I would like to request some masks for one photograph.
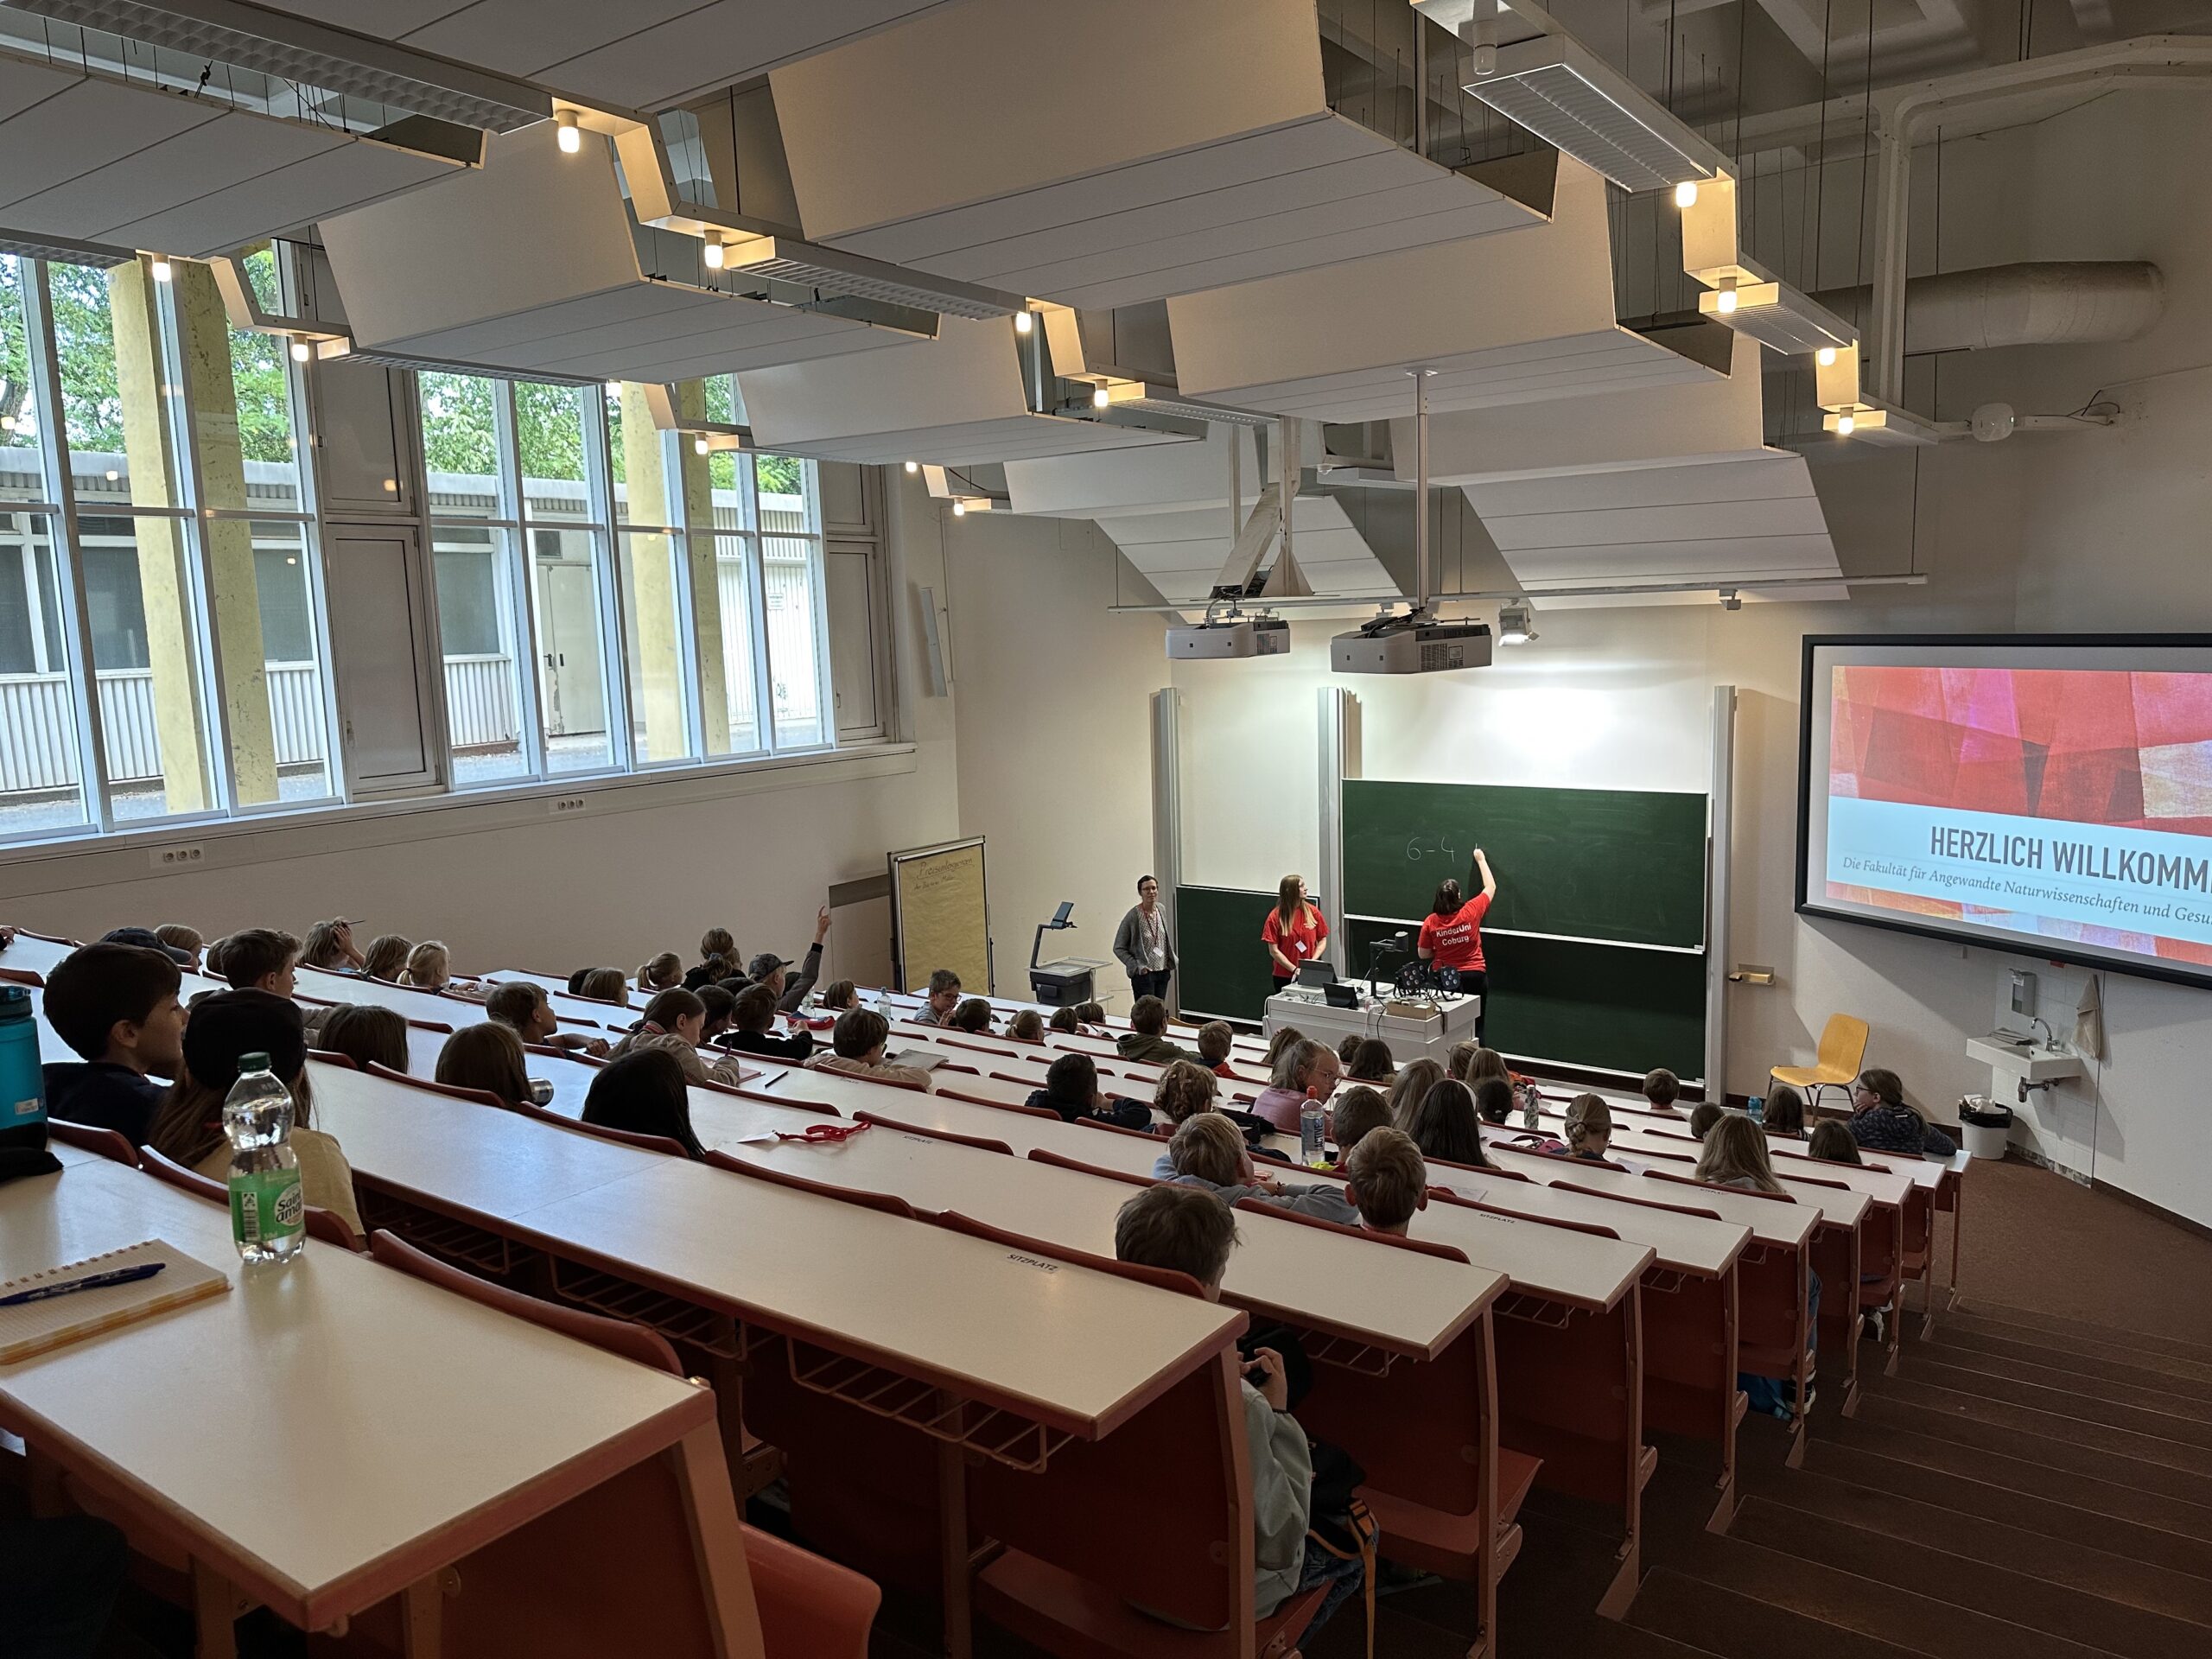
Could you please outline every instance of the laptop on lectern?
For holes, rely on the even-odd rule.
[[[1302,987],[1312,988],[1325,988],[1336,982],[1338,976],[1332,964],[1324,960],[1311,960],[1300,963],[1296,976],[1296,982]]]

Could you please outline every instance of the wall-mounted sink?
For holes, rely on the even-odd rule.
[[[1990,1066],[1995,1071],[2033,1084],[2045,1084],[2080,1076],[2084,1072],[2082,1061],[2072,1053],[2005,1033],[1993,1033],[1986,1037],[1970,1039],[1966,1046],[1969,1057]]]

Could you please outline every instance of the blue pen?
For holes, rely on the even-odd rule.
[[[167,1262],[156,1262],[94,1274],[0,1298],[0,1307],[25,1305],[78,1292],[127,1284],[149,1278],[165,1269]]]

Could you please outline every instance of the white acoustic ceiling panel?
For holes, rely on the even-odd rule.
[[[662,381],[732,372],[912,342],[914,336],[846,318],[645,277],[608,146],[596,140],[573,156],[559,153],[550,123],[492,139],[484,168],[367,209],[323,220],[321,233],[357,342],[365,348],[511,372]]]
[[[456,162],[144,85],[126,84],[60,64],[0,53],[0,226],[19,232],[205,257],[461,171]]]
[[[1222,503],[1203,509],[1162,513],[1109,515],[1096,522],[1166,601],[1204,602],[1233,546],[1224,493]],[[1300,495],[1294,503],[1293,560],[1315,594],[1368,597],[1396,593],[1397,587],[1333,496]]]
[[[1196,443],[1195,435],[1178,430],[1039,414],[1028,409],[1020,370],[1020,348],[1011,317],[968,320],[947,317],[936,340],[906,345],[843,363],[817,363],[743,373],[738,383],[754,439],[764,450],[887,465],[906,461],[957,466],[1129,447]]]
[[[1102,309],[1354,258],[1374,251],[1525,228],[1540,216],[1503,194],[1441,168],[1325,107],[1317,19],[1312,0],[1241,0],[1235,5],[1189,4],[1186,0],[1065,0],[1041,9],[1021,0],[969,0],[776,71],[771,79],[802,223],[810,238],[950,277]]]
[[[765,73],[778,65],[928,11],[946,0],[261,0],[268,7],[463,62],[534,79],[574,97],[638,109],[660,109]]]
[[[1230,478],[1230,443],[1239,446],[1238,484],[1248,503],[1261,482],[1255,436],[1251,428],[1211,425],[1204,440],[1185,444],[1007,462],[1005,471],[1012,512],[1029,515],[1093,518],[1212,510],[1225,518]]]
[[[1605,180],[1563,156],[1558,159],[1550,221],[1517,232],[1380,253],[1354,261],[1169,298],[1167,305],[1179,387],[1186,396],[1331,422],[1359,422],[1411,414],[1414,370],[1426,370],[1432,411],[1625,392],[1722,378],[1723,371],[1617,324]],[[1711,348],[1725,366],[1726,341],[1716,338]]]
[[[1560,399],[1486,407],[1433,415],[1430,423],[1429,469],[1432,483],[1440,486],[1492,483],[1510,480],[1717,463],[1765,456],[1760,346],[1740,334],[1729,340],[1731,372],[1728,375],[1586,399]],[[1391,421],[1391,453],[1397,478],[1409,482],[1414,477],[1413,421],[1408,417]]]
[[[1504,480],[1465,486],[1466,497],[1521,586],[1539,600],[1548,588],[1631,583],[1800,582],[1824,576],[1842,580],[1834,549],[1803,457],[1776,450],[1748,459]],[[1591,601],[1629,605],[1633,597]]]

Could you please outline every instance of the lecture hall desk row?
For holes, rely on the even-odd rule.
[[[797,1524],[806,1535],[889,1582],[944,1596],[950,1649],[967,1651],[970,1548],[986,1535],[1011,1548],[971,1583],[986,1611],[1022,1631],[1079,1581],[1233,1631],[1251,1622],[1249,1490],[1237,1476],[1243,1440],[1232,1344],[1246,1325],[1243,1313],[1131,1278],[1112,1262],[1092,1268],[1057,1261],[1046,1241],[1016,1247],[861,1204],[625,1145],[404,1082],[316,1065],[317,1109],[345,1145],[365,1202],[380,1224],[536,1291],[653,1325],[741,1389],[743,1420],[785,1452]],[[1460,1267],[1460,1331],[1484,1332],[1501,1281]],[[741,1107],[787,1132],[817,1121],[806,1112],[696,1090],[702,1105]],[[1460,1479],[1487,1488],[1495,1477],[1494,1441],[1479,1442]],[[1156,1503],[1156,1471],[1169,1456],[1185,1478],[1175,1506]],[[538,1054],[533,1065],[588,1072],[582,1063]],[[1229,1634],[1193,1651],[1237,1651]]]
[[[280,1272],[246,1271],[236,1258],[226,1211],[122,1164],[61,1147],[62,1172],[0,1187],[0,1280],[158,1237],[232,1275],[228,1293],[0,1369],[0,1425],[26,1441],[38,1491],[74,1499],[123,1525],[138,1552],[186,1575],[203,1659],[232,1655],[233,1618],[260,1605],[305,1631],[375,1633],[410,1656],[526,1652],[575,1659],[627,1648],[644,1618],[658,1653],[754,1659],[763,1649],[712,1396],[704,1389],[492,1311],[364,1257],[318,1243]],[[542,1592],[547,1564],[588,1560],[557,1599]]]

